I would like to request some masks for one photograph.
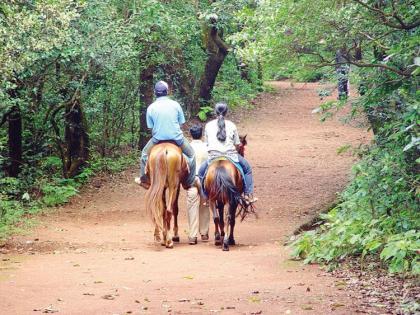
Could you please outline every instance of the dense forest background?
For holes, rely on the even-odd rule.
[[[180,101],[188,118],[198,117],[204,121],[210,113],[212,100],[225,100],[232,106],[244,106],[263,89],[263,80],[287,78],[302,81],[337,81],[336,72],[339,66],[349,66],[351,83],[359,92],[350,99],[326,102],[319,110],[322,120],[344,106],[351,106],[351,117],[362,115],[367,118],[375,140],[367,147],[347,148],[362,159],[355,166],[351,183],[341,195],[337,206],[324,216],[325,224],[316,230],[303,234],[294,244],[294,256],[317,262],[336,263],[350,255],[377,257],[391,272],[420,274],[419,156],[420,146],[419,124],[420,24],[418,3],[414,1],[374,0],[326,1],[292,0],[239,1],[117,0],[5,0],[0,5],[0,238],[9,235],[24,215],[34,213],[45,207],[66,202],[88,178],[100,171],[117,171],[137,161],[138,151],[149,137],[145,122],[145,109],[153,101],[153,83],[162,78],[170,83],[175,98]],[[337,50],[344,59],[337,61]],[[320,96],[330,92],[320,90]]]

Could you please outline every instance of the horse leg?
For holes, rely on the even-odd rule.
[[[175,242],[179,242],[180,240],[180,238],[178,234],[178,215],[179,211],[178,202],[180,190],[180,186],[178,186],[175,198],[174,206],[173,207],[174,225],[173,231],[174,235],[171,239]]]
[[[179,184],[177,185],[172,185],[167,189],[169,190],[168,197],[168,206],[166,209],[166,225],[168,236],[167,234],[166,247],[169,248],[173,248],[173,243],[174,239],[179,241],[177,220],[178,210]],[[176,233],[174,237],[172,237],[171,229],[171,223],[172,215],[174,215],[174,222],[175,220],[174,229],[174,233]]]
[[[166,210],[165,225],[165,226],[167,233],[166,244],[166,248],[173,248],[173,243],[170,226],[171,224],[172,213],[171,209],[167,209],[169,210]]]
[[[158,227],[155,223],[154,238],[155,243],[157,243],[157,244],[161,242],[160,232]]]
[[[235,220],[236,214],[237,204],[231,204],[230,206],[229,213],[229,217],[230,231],[228,240],[228,244],[231,245],[236,245],[236,243],[234,239],[234,234]]]
[[[224,228],[225,224],[224,219],[224,204],[222,203],[218,203],[217,205],[219,216],[219,224],[221,236],[221,242],[224,244],[225,233]],[[225,250],[224,248],[223,246],[223,250]]]
[[[163,232],[162,230],[163,237],[161,243],[162,246],[166,246],[167,235],[166,220],[166,189],[164,189],[162,197],[162,210],[163,228]]]
[[[217,246],[221,245],[221,237],[219,227],[220,219],[219,215],[218,210],[216,207],[216,205],[214,202],[210,202],[210,209],[212,210],[214,223],[215,227],[215,245]]]

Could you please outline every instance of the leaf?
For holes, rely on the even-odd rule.
[[[100,298],[104,299],[109,300],[114,300],[116,298],[115,295],[109,294],[105,294],[107,295],[104,295]]]
[[[22,200],[29,201],[31,199],[29,194],[30,193],[26,192],[22,195]]]
[[[261,301],[262,300],[258,297],[256,296],[252,296],[248,298],[248,301],[252,303],[260,303]]]

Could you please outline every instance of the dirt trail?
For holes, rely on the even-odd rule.
[[[211,242],[192,246],[187,244],[185,209],[185,193],[181,197],[181,242],[172,249],[156,248],[153,244],[152,226],[144,211],[144,191],[132,182],[136,169],[130,170],[104,183],[100,189],[90,188],[66,206],[54,212],[40,217],[40,224],[27,235],[13,238],[3,250],[6,254],[0,255],[0,314],[38,314],[58,311],[58,314],[255,314],[350,314],[355,312],[355,306],[336,280],[315,266],[306,266],[288,259],[288,249],[282,245],[289,234],[317,211],[331,202],[346,183],[353,159],[350,155],[338,156],[335,150],[345,144],[356,144],[367,139],[368,135],[361,129],[343,125],[337,119],[322,124],[311,112],[321,102],[316,95],[317,84],[295,84],[293,88],[287,82],[275,82],[277,93],[263,96],[256,101],[256,109],[235,114],[240,132],[248,134],[247,156],[254,169],[259,219],[249,218],[235,228],[237,245],[224,253]]]

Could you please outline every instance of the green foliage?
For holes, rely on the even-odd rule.
[[[261,83],[257,77],[257,69],[250,67],[247,70],[248,81],[241,78],[241,73],[237,64],[236,57],[232,55],[228,55],[221,69],[213,91],[212,96],[215,102],[224,101],[232,108],[239,106],[249,106],[249,100],[255,97],[260,90],[261,92]]]
[[[136,163],[139,155],[138,151],[133,151],[126,155],[119,156],[114,158],[109,157],[105,158],[101,158],[98,156],[93,157],[92,162],[89,166],[85,167],[82,172],[72,179],[63,179],[60,172],[61,162],[59,158],[51,156],[47,158],[40,163],[41,167],[40,176],[36,177],[35,182],[30,182],[31,178],[27,176],[23,176],[19,178],[4,177],[0,179],[0,240],[4,239],[12,233],[17,232],[16,227],[22,224],[26,221],[27,215],[38,213],[47,207],[52,207],[66,203],[72,197],[78,193],[78,188],[92,177],[101,172],[119,172]],[[35,168],[28,171],[35,172]]]
[[[203,122],[207,120],[209,114],[213,112],[213,107],[209,106],[204,106],[200,107],[200,110],[197,115],[202,122],[203,120]]]
[[[46,184],[40,188],[44,196],[42,198],[41,202],[46,206],[52,206],[59,205],[65,203],[73,196],[77,194],[77,189],[70,184],[64,184],[58,185],[50,184]]]
[[[362,161],[354,166],[354,179],[341,196],[341,201],[337,207],[321,217],[327,222],[317,230],[305,233],[293,244],[295,257],[305,258],[305,262],[322,262],[326,263],[337,262],[349,255],[359,255],[363,258],[367,255],[377,255],[387,265],[391,273],[399,273],[406,272],[418,274],[420,270],[418,252],[420,245],[420,217],[418,211],[418,194],[415,190],[418,184],[418,174],[411,174],[406,172],[406,163],[401,149],[386,151],[382,149],[376,148],[370,150]]]
[[[305,233],[293,244],[295,257],[304,257],[306,262],[319,262],[335,264],[347,256],[359,255],[363,258],[367,255],[375,256],[388,266],[390,272],[406,272],[418,274],[419,268],[418,252],[420,235],[419,188],[420,125],[418,44],[420,39],[419,8],[409,1],[394,2],[360,1],[319,1],[270,0],[262,2],[254,11],[244,10],[240,13],[244,23],[242,31],[231,36],[244,47],[238,50],[238,55],[253,60],[264,60],[265,75],[269,78],[298,78],[308,80],[326,78],[337,84],[337,67],[343,62],[351,68],[351,81],[361,95],[353,95],[351,116],[361,115],[367,120],[374,135],[374,142],[367,151],[360,154],[363,158],[354,168],[354,176],[346,190],[342,193],[339,205],[323,218],[327,221],[318,230]],[[325,102],[316,110],[324,120],[332,116],[334,112],[347,105],[346,100]],[[329,94],[320,91],[321,98]]]
[[[7,1],[0,4],[0,184],[1,209],[0,227],[15,223],[26,214],[35,212],[43,207],[64,203],[76,193],[80,185],[99,172],[118,172],[137,161],[139,137],[148,137],[146,127],[141,125],[145,108],[151,100],[144,95],[153,90],[153,82],[161,78],[169,82],[173,95],[185,108],[187,117],[194,113],[188,112],[194,102],[207,58],[205,26],[215,16],[228,44],[232,44],[214,90],[214,99],[227,101],[233,106],[247,104],[244,100],[254,96],[261,83],[256,79],[255,65],[249,62],[249,78],[241,78],[234,46],[226,37],[239,31],[241,23],[236,12],[248,7],[249,1],[199,2],[146,0],[142,1],[58,0],[40,0],[36,1]],[[9,157],[7,112],[15,105],[21,112],[23,124],[22,139],[22,171],[17,179],[8,178]],[[78,146],[74,138],[81,125],[86,135],[83,144],[89,148],[89,157],[83,155],[76,171],[69,174],[72,163],[79,161]],[[201,119],[205,119],[210,110],[203,107],[199,114]],[[80,113],[80,124],[70,119],[75,112]]]

